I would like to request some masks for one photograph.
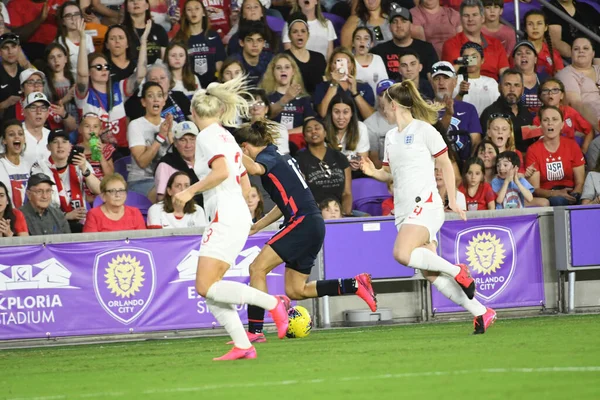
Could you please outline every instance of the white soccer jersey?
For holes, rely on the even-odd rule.
[[[191,214],[185,214],[181,217],[176,217],[174,213],[168,213],[164,211],[164,202],[159,202],[159,203],[152,205],[148,211],[147,222],[148,228],[155,229],[167,229],[178,228],[199,227],[203,227],[207,225],[204,209],[198,205],[195,205],[195,212]]]
[[[241,190],[240,179],[242,175],[246,173],[242,163],[242,151],[229,131],[217,124],[212,124],[200,132],[196,141],[196,150],[194,171],[201,181],[211,172],[210,166],[215,159],[225,157],[229,171],[229,176],[217,186],[204,192],[204,204],[206,216],[209,222],[214,222],[218,210],[218,220],[222,222],[225,217],[228,222],[237,225],[249,226],[249,220],[251,225],[251,216]]]
[[[2,181],[9,190],[8,194],[12,201],[13,207],[20,208],[25,202],[27,182],[30,176],[30,171],[31,167],[25,160],[21,159],[19,165],[15,165],[5,157],[0,157],[0,181]]]
[[[412,212],[417,202],[422,201],[442,206],[442,201],[437,190],[434,171],[435,165],[435,158],[447,151],[447,147],[439,132],[431,125],[415,118],[401,133],[395,128],[387,132],[385,139],[385,148],[383,165],[389,165],[394,181],[394,198],[395,214],[397,219],[402,219]]]

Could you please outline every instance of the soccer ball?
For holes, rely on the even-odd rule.
[[[312,328],[312,322],[311,317],[308,311],[305,307],[300,306],[296,306],[289,309],[288,312],[289,324],[288,329],[286,335],[289,338],[302,338],[308,336]]]

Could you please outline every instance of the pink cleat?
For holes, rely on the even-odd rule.
[[[266,338],[264,334],[265,333],[253,333],[248,331],[246,332],[248,337],[248,338],[251,343],[261,343],[266,342]],[[236,344],[232,341],[230,341],[226,343],[230,345]]]
[[[488,307],[483,315],[477,316],[474,319],[474,330],[473,334],[484,334],[488,329],[495,321],[497,318],[496,312],[492,309]]]
[[[354,277],[357,287],[356,295],[365,301],[373,313],[377,310],[377,302],[375,293],[372,287],[371,280],[371,275],[366,273],[362,273]]]
[[[459,273],[454,277],[455,280],[463,290],[469,299],[473,299],[475,295],[475,281],[471,276],[470,272],[468,268],[465,264],[456,264],[461,269]]]
[[[225,361],[241,359],[255,359],[257,356],[257,352],[253,346],[247,349],[242,349],[234,347],[227,353],[221,357],[213,358],[214,361]]]
[[[269,311],[269,312],[277,327],[279,339],[283,339],[286,335],[288,328],[289,323],[288,314],[288,310],[290,307],[291,301],[287,296],[283,295],[277,295],[278,304],[275,308]]]

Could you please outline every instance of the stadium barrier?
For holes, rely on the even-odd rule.
[[[201,231],[182,229],[4,238],[0,245],[0,339],[18,339],[78,335],[98,335],[214,327],[214,320],[207,310],[203,299],[195,293],[194,284],[197,253]],[[600,267],[598,247],[590,241],[596,239],[600,207],[571,207],[554,211],[550,208],[470,212],[468,222],[454,221],[455,216],[448,214],[446,223],[440,234],[441,254],[453,262],[460,261],[470,264],[483,296],[482,301],[498,308],[543,305],[553,301],[557,290],[556,271],[574,271]],[[331,279],[351,276],[360,272],[371,272],[377,281],[405,279],[423,283],[423,279],[408,268],[399,265],[392,259],[392,248],[396,233],[392,218],[375,217],[367,219],[348,219],[327,222],[326,240],[313,275]],[[248,283],[248,267],[270,235],[262,232],[250,238],[226,278]],[[281,265],[267,278],[271,294],[284,292],[283,269]],[[323,309],[329,309],[329,299],[324,297],[313,311],[320,327],[331,323]],[[432,308],[439,312],[452,312],[454,306],[432,292]],[[567,229],[557,224],[555,241],[554,220],[566,212],[569,217]],[[351,296],[332,298],[346,309],[357,300]],[[420,298],[413,292],[403,294],[428,304],[427,291],[420,293]],[[596,293],[600,282],[596,279],[591,282]],[[562,262],[558,254],[561,250],[567,254]],[[406,307],[402,302],[394,302],[397,308]],[[561,238],[569,238],[571,242],[559,242]],[[570,293],[574,298],[574,285]]]

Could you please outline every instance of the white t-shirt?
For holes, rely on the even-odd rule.
[[[10,17],[7,9],[5,5],[5,4],[0,2],[1,13],[4,20],[4,24],[7,26],[10,26],[11,22],[10,21]]]
[[[148,228],[155,229],[168,229],[194,227],[203,227],[207,225],[205,214],[203,208],[198,205],[195,205],[195,212],[191,214],[184,214],[182,218],[176,217],[174,213],[166,213],[164,210],[164,203],[162,201],[151,206],[148,211],[147,222]]]
[[[479,116],[483,111],[483,110],[497,100],[500,95],[497,81],[492,78],[485,76],[481,76],[480,78],[474,79],[469,78],[468,81],[470,84],[469,93],[463,97],[463,101],[470,103],[474,105]],[[453,97],[456,97],[459,91],[460,83],[464,80],[462,75],[458,75],[457,80],[457,84],[453,93]],[[487,127],[481,127],[485,130]]]
[[[215,187],[203,192],[204,204],[206,216],[210,223],[214,220],[218,210],[218,220],[230,226],[241,226],[245,227],[251,225],[251,216],[241,189],[240,178],[246,171],[242,163],[242,151],[229,131],[215,123],[202,130],[196,139],[196,151],[194,171],[201,182],[211,171],[210,167],[213,161],[220,157],[224,157],[228,166],[229,174],[225,180]]]
[[[275,140],[275,144],[277,147],[280,153],[287,154],[289,154],[289,134],[288,130],[284,125],[280,124],[278,124],[280,129],[279,132],[279,137]]]
[[[50,162],[47,158],[43,160],[39,160],[31,167],[31,174],[41,173],[45,174],[53,180],[56,184],[55,178],[51,168]],[[59,174],[59,175],[64,193],[60,193],[66,198],[67,203],[71,203],[72,198],[71,197],[70,168],[66,168],[64,172]],[[85,194],[83,186],[85,179],[79,167],[75,167],[78,181],[80,182],[80,192],[83,197],[81,204],[75,205],[75,208],[87,208],[87,203],[85,200]],[[60,200],[58,187],[55,183],[52,187],[52,205],[53,205],[60,209]],[[88,171],[93,171],[93,169],[88,161],[86,162]]]
[[[22,160],[29,165],[33,165],[36,161],[41,160],[46,160],[50,156],[50,152],[47,147],[50,130],[42,127],[42,139],[38,142],[36,138],[28,131],[24,122],[23,126],[26,142],[26,147],[24,152],[22,156]]]
[[[447,151],[447,146],[440,134],[430,123],[415,119],[400,133],[397,127],[386,133],[383,165],[389,165],[394,181],[394,198],[395,214],[397,219],[403,219],[414,210],[415,198],[427,199],[433,194],[433,203],[442,206],[443,204],[437,188],[434,170],[436,157]]]
[[[197,75],[194,74],[196,89],[191,91],[185,88],[182,81],[180,80],[174,80],[175,84],[173,88],[170,90],[175,91],[179,91],[183,93],[190,99],[191,99],[194,94],[197,90],[201,88],[201,85]]]
[[[343,136],[340,142],[342,147],[341,152],[348,157],[354,156],[358,153],[368,153],[370,149],[369,135],[367,127],[364,123],[359,121],[358,124],[359,139],[355,150],[347,150],[345,141],[346,135]]]
[[[363,122],[367,126],[370,145],[370,151],[377,151],[379,155],[380,160],[383,160],[384,154],[385,137],[388,131],[394,128],[396,124],[390,124],[378,110]]]
[[[57,42],[67,48],[69,56],[69,60],[71,65],[71,70],[75,78],[77,75],[77,63],[79,51],[79,45],[75,43],[68,38],[66,38],[64,42],[62,38],[59,38]],[[87,53],[90,54],[95,51],[92,35],[85,34],[86,46]]]
[[[321,53],[327,59],[328,55],[327,53],[329,42],[338,39],[332,22],[328,19],[326,19],[327,27],[323,26],[319,20],[316,19],[312,21],[308,21],[309,37],[306,47],[309,50]],[[288,24],[285,23],[282,33],[282,39],[283,43],[291,43],[288,33]]]
[[[367,83],[372,87],[373,93],[377,93],[376,88],[378,82],[384,79],[388,79],[388,75],[387,70],[384,63],[382,59],[379,55],[373,54],[373,58],[371,62],[367,67],[363,66],[356,62],[356,70],[357,72],[356,79],[363,82]]]
[[[0,181],[2,181],[10,192],[8,193],[14,207],[19,208],[23,205],[26,195],[26,188],[28,179],[30,176],[31,165],[26,162],[21,158],[19,165],[15,165],[5,157],[0,157]]]
[[[130,122],[127,131],[127,138],[130,148],[138,146],[150,146],[154,142],[156,135],[160,129],[160,125],[154,125],[144,117],[141,117]],[[146,168],[141,168],[132,158],[132,161],[128,177],[128,182],[132,182],[147,179],[154,179],[154,170],[159,160],[166,154],[169,144],[165,141],[152,161]],[[165,119],[161,118],[161,124]]]

